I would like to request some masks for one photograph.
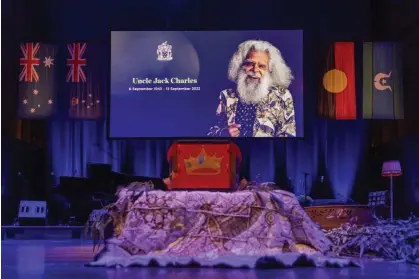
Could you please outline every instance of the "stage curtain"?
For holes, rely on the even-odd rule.
[[[403,151],[403,156],[401,160],[403,171],[403,179],[404,185],[400,183],[401,188],[405,188],[405,194],[403,198],[407,201],[406,209],[415,209],[414,213],[417,215],[419,214],[419,207],[417,206],[419,203],[419,144],[418,146],[419,138],[419,133],[418,133],[408,136],[401,142],[401,146]],[[405,212],[403,213],[407,214],[410,212]]]
[[[169,166],[167,160],[167,151],[171,145],[172,141],[168,140],[155,140],[151,139],[149,140],[132,140],[129,145],[129,149],[133,157],[130,161],[133,174],[141,176],[154,177],[159,177],[163,178],[169,176]]]
[[[127,145],[125,141],[113,141],[111,142],[106,139],[106,129],[104,121],[57,120],[56,120],[50,122],[49,128],[50,148],[50,156],[51,168],[56,177],[63,176],[75,176],[82,177],[87,175],[87,163],[110,163],[115,171],[120,171],[125,162],[127,151]]]
[[[304,194],[304,183],[308,193],[313,192],[313,186],[318,187],[317,192],[325,192],[325,185],[317,185],[318,178],[323,175],[329,182],[331,196],[350,197],[359,173],[358,167],[365,158],[360,155],[365,153],[367,143],[364,136],[366,127],[357,121],[345,123],[324,120],[313,123],[315,127],[312,133],[303,140],[240,140],[236,141],[243,154],[243,161],[240,176],[261,182],[273,181],[287,189],[290,185],[292,191],[299,195]],[[56,120],[50,123],[51,167],[56,176],[87,176],[86,163],[110,163],[115,171],[141,176],[158,177],[167,177],[169,173],[166,153],[172,141],[168,140],[107,140],[104,121],[94,121]]]
[[[344,126],[342,123],[335,121],[329,121],[327,124],[327,152],[326,156],[328,173],[329,177],[335,197],[344,199],[351,197],[354,185],[356,184],[362,175],[362,172],[366,172],[367,176],[369,171],[368,166],[364,166],[363,162],[368,159],[367,151],[369,147],[366,135],[366,131],[368,128],[368,124],[358,120],[359,121],[346,121]]]
[[[87,177],[87,163],[104,163],[111,164],[114,171],[121,172],[132,175],[137,175],[153,177],[162,177],[168,174],[168,169],[166,161],[166,153],[171,141],[159,140],[107,140],[106,135],[106,126],[104,121],[56,120],[50,123],[49,128],[50,154],[51,170],[57,178],[60,176],[66,176]]]

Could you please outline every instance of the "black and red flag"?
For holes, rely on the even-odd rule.
[[[69,115],[71,118],[84,119],[97,119],[103,117],[103,102],[105,97],[106,83],[106,65],[102,62],[106,60],[102,57],[104,53],[99,45],[94,45],[86,43],[78,43],[72,43],[67,45],[67,72],[65,89],[69,98]]]
[[[338,120],[351,120],[356,119],[356,99],[355,76],[355,65],[354,42],[335,42],[328,45],[323,62],[324,68],[322,73],[321,84],[318,97],[318,111],[320,116]]]
[[[55,109],[56,93],[56,77],[55,62],[57,51],[56,46],[39,43],[31,42],[20,44],[20,49],[21,53],[19,61],[20,65],[20,73],[18,79],[19,83],[18,88],[19,97],[18,114],[19,118],[26,119],[40,119],[52,115]]]

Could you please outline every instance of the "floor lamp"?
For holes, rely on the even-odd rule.
[[[381,173],[383,177],[390,177],[390,221],[393,222],[393,177],[401,176],[402,175],[402,171],[401,166],[399,161],[395,160],[393,161],[387,161],[383,163],[382,169],[382,173]]]

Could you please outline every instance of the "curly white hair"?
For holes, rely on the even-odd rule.
[[[249,40],[242,43],[238,46],[238,50],[234,54],[229,64],[228,74],[228,78],[233,82],[237,82],[240,71],[242,68],[243,63],[251,51],[266,51],[268,54],[270,59],[269,64],[269,71],[271,75],[272,81],[274,85],[279,85],[287,88],[291,84],[293,77],[291,70],[287,65],[282,56],[280,51],[274,46],[270,43],[266,41],[256,40]]]

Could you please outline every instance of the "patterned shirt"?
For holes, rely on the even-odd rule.
[[[257,106],[253,104],[247,104],[239,101],[238,104],[237,109],[237,113],[235,123],[241,125],[240,130],[240,136],[245,137],[252,137],[253,135],[253,125],[255,121],[256,117],[256,112]]]
[[[241,124],[240,131],[240,136],[249,137],[296,137],[296,125],[293,99],[289,90],[283,87],[275,86],[270,89],[266,97],[261,100],[258,104],[253,107],[248,107],[240,102],[237,94],[234,90],[228,89],[221,91],[219,98],[219,104],[216,113],[218,119],[217,124],[210,128],[209,136],[222,137],[228,137],[228,126],[235,124]]]

